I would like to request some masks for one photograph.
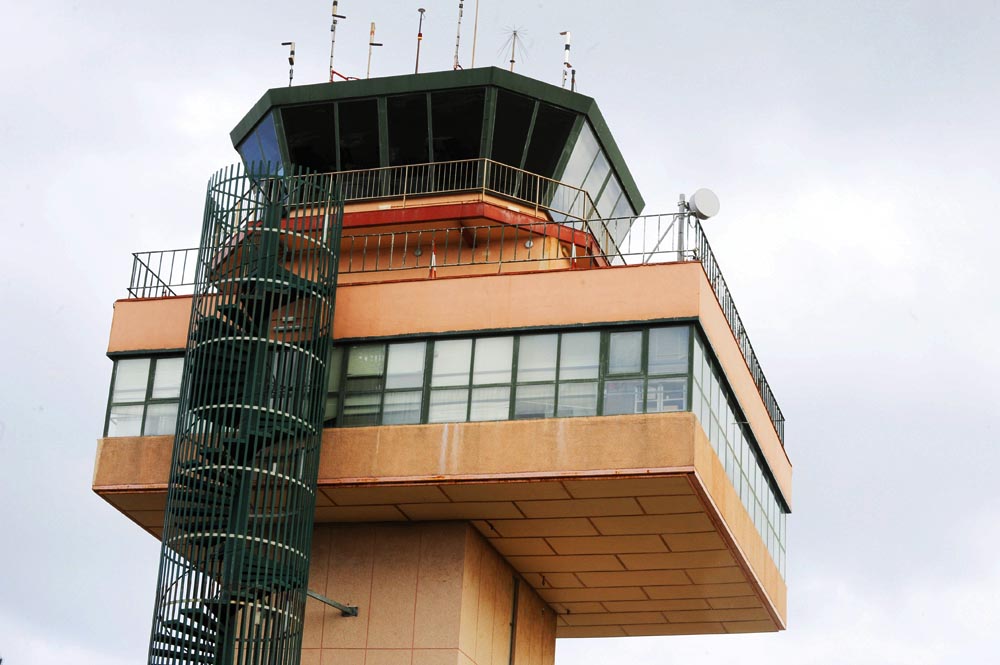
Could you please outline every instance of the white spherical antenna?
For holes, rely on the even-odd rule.
[[[706,220],[718,214],[720,207],[720,203],[718,198],[715,193],[710,190],[705,188],[700,188],[691,195],[689,202],[689,206],[692,213],[701,220]]]

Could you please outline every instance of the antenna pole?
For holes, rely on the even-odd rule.
[[[290,67],[289,72],[289,87],[291,87],[293,79],[294,70],[295,52],[295,43],[291,41],[287,42],[282,42],[281,45],[284,46],[289,46],[290,48],[288,59]]]
[[[374,40],[375,36],[376,24],[372,20],[370,30],[370,37],[368,55],[368,61],[366,75],[366,79],[371,77],[370,76],[372,53],[373,47],[383,46],[382,42],[377,44]]]
[[[475,64],[475,57],[477,40],[478,30],[479,2],[479,0],[476,0],[475,5],[474,30],[472,51],[471,58],[471,67],[474,68]]]
[[[560,32],[560,35],[565,37],[564,52],[564,56],[562,78],[563,88],[565,86],[567,75],[567,70],[573,69],[570,60],[571,38],[571,34],[569,30]]]
[[[336,35],[336,30],[338,19],[346,19],[346,16],[337,14],[339,1],[337,0],[333,0],[332,7],[331,39],[330,60],[329,64],[330,74],[330,82],[334,82],[334,51]]]
[[[420,50],[422,39],[422,24],[426,10],[423,8],[419,8],[418,11],[420,15],[418,28],[417,43],[415,69],[415,74],[419,72],[419,66]]]
[[[515,49],[517,45],[518,34],[516,30],[513,32],[511,62],[510,60],[511,67],[509,71],[513,72],[515,63]]]
[[[576,69],[572,69],[571,72],[571,91],[575,91],[576,87]]]
[[[683,253],[685,249],[685,232],[688,221],[689,207],[686,201],[683,193],[679,195],[677,223],[678,223],[677,242],[677,261],[683,260]]]
[[[463,14],[464,2],[460,0],[459,5],[456,39],[456,45],[453,64],[453,69],[456,70],[461,69],[459,61],[459,53],[461,30],[461,25]]]

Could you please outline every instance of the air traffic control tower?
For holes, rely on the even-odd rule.
[[[163,543],[148,659],[153,664],[274,663],[409,665],[552,665],[556,638],[762,632],[786,626],[786,518],[791,502],[791,466],[783,445],[783,420],[700,223],[717,203],[705,191],[666,214],[640,216],[645,203],[594,99],[494,67],[274,89],[266,92],[231,133],[243,163],[211,178],[198,248],[136,253],[127,297],[116,301],[107,354],[114,362],[104,436],[99,440],[93,486],[101,497]]]

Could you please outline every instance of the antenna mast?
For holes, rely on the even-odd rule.
[[[479,2],[479,0],[476,0],[475,7],[474,29],[473,42],[470,67],[474,68],[475,64],[475,57],[477,40],[478,30]]]
[[[516,29],[512,30],[511,43],[511,50],[510,67],[510,71],[513,72],[515,63],[515,52],[517,44],[518,33]]]
[[[375,37],[376,24],[372,20],[370,28],[370,37],[368,53],[368,61],[366,75],[366,79],[370,78],[371,62],[373,46],[374,47],[382,46],[382,43],[377,43],[374,41]]]
[[[461,69],[459,61],[459,51],[461,31],[461,25],[463,14],[464,2],[460,0],[459,5],[456,39],[456,45],[453,64],[453,69],[456,70]]]
[[[337,13],[338,9],[338,0],[333,0],[332,7],[331,40],[330,60],[329,64],[330,74],[330,82],[334,82],[335,78],[334,77],[335,73],[333,65],[334,59],[335,36],[338,19],[346,19],[346,16],[340,15]]]
[[[289,73],[289,87],[291,87],[293,79],[294,68],[295,52],[295,44],[292,40],[288,42],[282,42],[281,45],[284,46],[289,46],[290,48],[288,60],[290,66]]]
[[[571,34],[568,30],[560,33],[560,35],[565,37],[564,56],[562,78],[562,84],[564,88],[567,77],[567,70],[573,69],[570,60],[571,38]]]
[[[420,15],[418,29],[416,55],[415,74],[419,72],[419,66],[420,50],[422,39],[422,23],[424,18],[425,8],[419,8],[418,11]]]

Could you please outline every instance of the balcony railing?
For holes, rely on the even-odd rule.
[[[431,268],[437,271],[476,266],[479,273],[554,268],[591,269],[654,263],[700,261],[743,356],[780,439],[784,437],[784,418],[760,365],[730,291],[700,223],[695,217],[675,213],[611,219],[568,220],[564,223],[542,221],[513,225],[450,226],[381,232],[344,232],[341,246],[340,275],[398,271],[400,276],[429,277]],[[130,298],[149,298],[193,293],[199,248],[135,253],[129,292]],[[206,248],[206,261],[218,253],[211,248]],[[226,252],[232,247],[215,248]]]

